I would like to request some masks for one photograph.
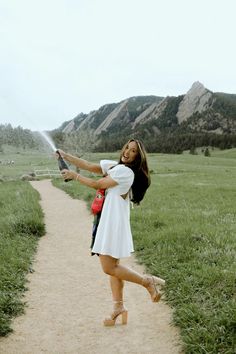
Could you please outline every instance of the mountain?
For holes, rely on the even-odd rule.
[[[163,99],[163,97],[151,96],[139,96],[129,98],[117,103],[108,104],[101,107],[97,110],[91,111],[88,115],[81,113],[70,121],[63,123],[59,130],[63,132],[67,133],[75,131],[86,130],[92,131],[96,136],[115,127],[120,126],[124,124],[128,124],[131,129],[135,119],[151,105],[160,103]]]
[[[87,151],[116,151],[130,138],[141,139],[149,152],[180,153],[185,150],[194,151],[196,147],[213,146],[223,149],[236,147],[236,94],[230,94],[219,92],[212,92],[199,82],[195,82],[185,95],[164,97],[154,96],[143,96],[131,97],[116,103],[107,104],[87,114],[80,113],[72,119],[63,123],[59,128],[49,132],[57,146],[81,155]],[[26,149],[31,148],[43,148],[42,142],[38,135],[22,127],[13,128],[10,124],[0,125],[0,152],[5,150],[3,145],[7,144]]]
[[[64,123],[58,130],[63,133],[87,134],[97,142],[96,144],[101,146],[103,142],[108,140],[119,143],[129,137],[135,137],[140,138],[145,141],[150,140],[158,140],[162,135],[203,134],[209,133],[218,135],[231,134],[236,134],[236,94],[219,93],[215,93],[204,87],[203,83],[195,82],[185,95],[161,97],[157,96],[140,96],[128,98],[118,103],[107,104],[87,114],[81,113],[70,121]]]

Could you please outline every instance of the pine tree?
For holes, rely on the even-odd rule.
[[[210,155],[210,151],[209,151],[208,147],[207,147],[204,152],[204,156],[209,157]]]

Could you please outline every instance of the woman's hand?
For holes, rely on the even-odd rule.
[[[60,149],[57,149],[57,151],[55,152],[57,154],[57,156],[60,154],[62,158],[65,158],[67,154],[66,154],[67,153]],[[58,153],[57,152],[58,151]],[[60,153],[58,154],[58,153]]]
[[[54,157],[57,159],[59,159],[60,154],[62,158],[64,158],[65,152],[63,150],[57,149],[54,153]]]
[[[77,172],[71,170],[63,169],[61,172],[62,175],[64,180],[68,179],[70,180],[74,179],[72,180],[76,180],[77,176],[78,178],[78,173],[75,173]]]

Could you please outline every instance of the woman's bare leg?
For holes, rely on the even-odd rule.
[[[123,298],[123,293],[124,281],[114,276],[110,275],[110,283],[113,301],[113,311],[110,317],[104,319],[104,325],[106,326],[110,326],[115,324],[116,318],[120,315],[122,315],[122,323],[125,324],[127,323],[127,317],[128,313],[126,308],[124,307]],[[117,258],[116,260],[116,264],[119,264],[119,260]]]
[[[99,258],[104,272],[112,277],[118,278],[120,280],[124,281],[124,280],[138,284],[144,286],[148,291],[151,296],[152,302],[158,302],[161,296],[160,292],[156,289],[156,284],[164,285],[165,281],[161,278],[146,276],[144,276],[126,267],[119,264],[119,260],[107,255],[100,255]],[[118,296],[118,290],[121,291],[119,287],[117,280],[115,286],[117,287],[112,289],[115,290],[115,296]]]
[[[112,293],[112,297],[114,302],[123,302],[123,293],[124,281],[116,277],[112,276],[110,276],[110,284]]]
[[[124,281],[118,278],[111,275],[110,278],[110,285],[112,293],[112,297],[115,304],[116,303],[123,302],[123,293]],[[116,260],[117,264],[119,264],[119,260]]]
[[[143,285],[144,277],[140,274],[132,270],[127,267],[120,265],[118,260],[110,256],[104,255],[100,255],[99,258],[104,272],[109,275],[113,277],[115,277],[121,280],[124,280],[142,285]]]
[[[123,308],[123,293],[124,281],[114,276],[110,276],[110,283],[112,294],[113,302],[113,306],[115,312],[118,309]],[[119,260],[116,260],[116,263],[119,264]]]

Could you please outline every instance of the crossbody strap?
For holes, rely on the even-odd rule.
[[[127,193],[120,195],[124,200],[126,199],[130,191],[127,192]]]

